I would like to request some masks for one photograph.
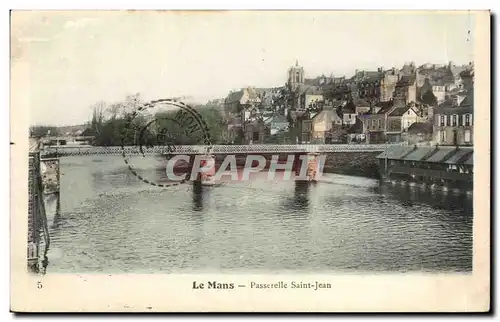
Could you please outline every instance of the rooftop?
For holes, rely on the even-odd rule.
[[[379,159],[385,159],[387,154],[387,159],[397,160],[416,161],[453,164],[466,164],[473,165],[473,148],[465,147],[415,147],[408,146],[410,147],[396,147],[390,148],[376,157]]]

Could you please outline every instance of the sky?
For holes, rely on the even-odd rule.
[[[444,64],[450,61],[461,65],[473,60],[474,14],[445,12],[405,13],[390,12],[278,11],[233,12],[225,11],[204,12],[140,11],[53,12],[13,12],[11,22],[11,67],[24,62],[29,68],[30,124],[70,125],[86,123],[91,117],[91,105],[99,101],[110,103],[122,100],[129,94],[140,93],[144,100],[182,96],[190,96],[192,100],[200,102],[215,98],[224,98],[229,92],[246,86],[267,87],[284,85],[288,70],[297,61],[304,67],[306,79],[322,75],[351,76],[356,69],[399,68],[406,62],[413,61],[418,65],[428,63]],[[471,39],[466,41],[470,29]]]

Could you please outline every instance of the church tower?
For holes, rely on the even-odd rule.
[[[302,66],[299,66],[298,62],[297,60],[295,66],[292,66],[288,71],[288,79],[287,84],[291,90],[295,90],[300,84],[304,84],[304,70]]]

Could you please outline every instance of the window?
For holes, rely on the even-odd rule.
[[[377,125],[380,130],[381,126],[381,121],[379,118],[378,123]]]
[[[445,117],[446,121],[446,126],[450,126],[450,118],[447,114]]]
[[[472,114],[466,114],[464,115],[465,117],[465,126],[470,126],[471,124],[470,115]]]
[[[348,118],[351,119],[351,114],[348,114]]]
[[[458,115],[454,114],[453,116],[452,114],[452,126],[458,126]]]
[[[464,139],[465,143],[470,143],[471,141],[471,135],[470,130],[466,130],[465,132]]]
[[[445,142],[446,140],[446,134],[445,130],[441,130],[440,133],[440,142]]]
[[[260,137],[259,132],[253,132],[253,141],[259,141]]]
[[[299,83],[300,81],[300,73],[298,72],[296,72],[296,82]]]
[[[440,117],[440,126],[445,126],[445,117],[446,116],[442,115]]]
[[[303,133],[302,136],[302,143],[306,143],[310,142],[310,134],[308,133]]]

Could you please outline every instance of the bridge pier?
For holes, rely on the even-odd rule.
[[[297,178],[296,181],[316,182],[318,180],[321,173],[322,166],[321,161],[321,154],[313,152],[308,153],[301,153],[295,155],[293,171],[294,171]]]
[[[191,177],[193,171],[197,171],[196,178],[193,179],[193,183],[197,185],[199,184],[204,185],[215,185],[215,176],[216,172],[215,167],[215,156],[211,154],[206,155],[197,155],[190,158],[189,167],[188,166],[189,172],[189,177]],[[195,163],[198,157],[199,161],[199,168]]]

